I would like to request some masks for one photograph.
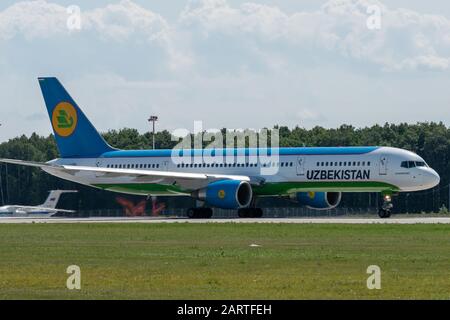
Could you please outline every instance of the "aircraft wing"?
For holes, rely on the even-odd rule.
[[[46,211],[50,213],[62,212],[67,213],[74,213],[77,211],[71,210],[53,208],[49,208],[36,206],[9,205],[11,206],[6,206],[2,207],[2,211],[13,212],[18,212],[29,213],[35,211]]]
[[[0,162],[34,167],[38,167],[46,171],[51,171],[55,172],[60,171],[75,177],[84,173],[95,173],[98,179],[105,178],[132,178],[134,183],[156,183],[160,184],[178,186],[183,189],[190,190],[196,190],[205,186],[212,182],[222,180],[232,180],[247,181],[253,184],[256,180],[248,176],[199,173],[176,172],[153,170],[123,169],[66,165],[57,165],[49,163],[45,163],[8,159],[0,159]]]
[[[11,206],[8,208],[11,208],[13,210],[20,210],[29,211],[36,210],[43,211],[54,212],[52,213],[59,212],[73,213],[77,212],[73,210],[69,210],[54,208],[49,208],[37,206]]]

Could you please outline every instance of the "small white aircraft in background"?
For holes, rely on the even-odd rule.
[[[9,205],[0,207],[0,216],[16,217],[39,216],[49,217],[59,212],[74,213],[75,211],[71,210],[57,209],[56,206],[59,200],[61,195],[65,193],[75,193],[79,191],[75,190],[52,190],[44,203],[40,205],[36,206]]]

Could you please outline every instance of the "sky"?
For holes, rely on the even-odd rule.
[[[280,0],[276,1],[200,0],[144,1],[139,0],[59,1],[53,0],[21,1],[3,0],[0,7],[0,141],[35,132],[46,135],[52,132],[37,80],[38,76],[57,76],[99,131],[132,127],[144,132],[150,129],[147,119],[152,114],[160,116],[157,129],[173,130],[182,128],[193,131],[194,121],[203,121],[203,129],[226,128],[234,129],[271,127],[276,124],[309,128],[318,125],[329,128],[347,124],[360,127],[386,123],[441,121],[450,126],[450,1],[396,0]],[[81,10],[68,10],[76,6]]]

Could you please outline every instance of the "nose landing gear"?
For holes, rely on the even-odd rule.
[[[389,218],[391,215],[391,211],[393,207],[392,200],[392,198],[390,194],[384,194],[383,197],[383,203],[381,207],[378,212],[379,217],[382,218]]]

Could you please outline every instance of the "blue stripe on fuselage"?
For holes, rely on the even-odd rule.
[[[276,154],[277,150],[279,155],[356,155],[369,153],[379,148],[380,147],[299,147],[297,148],[283,148],[275,149],[273,153],[269,147],[269,149],[263,148],[254,148],[222,149],[196,149],[180,150],[178,151],[170,149],[152,150],[128,150],[112,151],[104,153],[100,156],[103,158],[122,158],[145,157],[171,157],[173,152],[178,152],[179,156],[189,156],[189,152],[191,156],[214,156],[222,152],[223,156],[228,155],[252,155],[267,155]]]

